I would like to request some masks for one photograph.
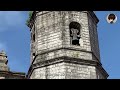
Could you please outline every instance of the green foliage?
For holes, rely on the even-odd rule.
[[[33,11],[29,11],[29,17],[30,19],[33,13]]]
[[[29,21],[29,19],[26,20],[26,24],[28,27]]]
[[[26,21],[26,22],[27,27],[29,23],[33,13],[33,11],[29,11],[29,16],[27,20]]]

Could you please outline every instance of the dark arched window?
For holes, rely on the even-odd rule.
[[[79,23],[77,22],[71,22],[69,25],[70,32],[71,42],[72,45],[81,45],[79,44],[80,34],[80,29],[81,27]]]

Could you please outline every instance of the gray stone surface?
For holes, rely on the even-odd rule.
[[[100,60],[99,45],[98,41],[97,28],[98,19],[92,11],[37,11],[34,18],[32,19],[31,20],[30,24],[32,25],[30,30],[31,32],[31,65],[30,69],[28,73],[29,78],[34,79],[63,79],[61,78],[68,79],[87,79],[106,78],[109,76],[108,75],[102,67]],[[72,45],[71,42],[70,31],[69,24],[74,21],[79,23],[81,27],[80,30],[80,46]],[[59,63],[50,63],[51,61],[53,62],[58,61],[62,56],[63,58],[63,62]],[[64,57],[68,57],[69,58],[69,62],[64,62],[66,61]],[[94,65],[90,64],[86,65],[91,62],[92,63],[97,63]],[[35,41],[33,40],[33,36],[35,33]],[[84,60],[84,64],[78,63],[76,62],[83,62]],[[70,62],[74,61],[78,64],[72,63]],[[33,65],[34,67],[36,69],[33,69]],[[77,61],[74,60],[77,59]],[[100,64],[99,65],[99,66],[96,65]]]
[[[64,63],[58,63],[60,64],[56,64],[44,67],[40,68],[34,70],[32,74],[33,74],[35,75],[31,75],[31,79],[65,79],[65,68]]]
[[[77,64],[65,63],[58,63],[60,64],[56,64],[40,68],[38,68],[33,71],[31,76],[30,79],[96,79],[97,75],[96,77],[96,68],[94,66],[82,65]]]

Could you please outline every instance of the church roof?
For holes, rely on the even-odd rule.
[[[5,71],[0,71],[0,77],[4,77],[4,79],[25,79],[26,77],[25,78],[25,73],[21,72],[17,72]]]
[[[10,69],[7,65],[8,62],[6,53],[3,49],[0,53],[0,78],[4,78],[9,79],[13,78],[20,79],[25,79],[25,73],[21,72],[16,72],[10,71]]]

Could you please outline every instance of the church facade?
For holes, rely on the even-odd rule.
[[[31,39],[31,44],[30,42],[31,50],[31,63],[28,73],[25,77],[27,79],[105,79],[109,76],[102,66],[100,58],[100,54],[99,47],[97,31],[97,25],[99,21],[93,11],[34,11],[31,16],[28,25],[30,27]],[[19,74],[20,76],[23,74]]]

